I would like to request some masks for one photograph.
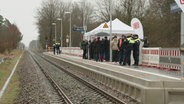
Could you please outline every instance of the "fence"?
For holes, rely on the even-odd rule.
[[[65,54],[77,56],[82,56],[83,50],[80,49],[80,47],[62,47],[62,53]]]
[[[159,67],[159,48],[142,48],[142,65],[145,66]]]
[[[172,69],[181,70],[181,64],[180,59],[181,61],[180,56],[181,56],[179,48],[142,48],[142,65],[145,66],[155,67],[161,69],[168,69],[168,70]]]

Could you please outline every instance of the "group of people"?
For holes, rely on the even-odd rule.
[[[57,55],[61,53],[60,46],[61,46],[60,43],[57,42],[53,44],[53,52],[54,56],[56,53]]]
[[[121,65],[131,65],[131,51],[133,51],[134,64],[132,65],[137,66],[138,66],[139,62],[139,50],[140,40],[137,34],[130,35],[126,35],[128,36],[122,35],[118,40],[117,36],[114,36],[112,39],[111,44],[110,41],[106,38],[108,37],[104,37],[104,38],[100,40],[100,37],[95,38],[92,42],[90,41],[85,40],[81,42],[81,49],[83,49],[83,59],[92,59],[96,61],[101,61],[101,62],[105,61],[109,61],[110,57],[110,47],[112,50],[112,62],[114,63],[118,63]]]
[[[131,63],[131,52],[133,51],[134,64],[132,65],[137,66],[138,66],[139,62],[139,52],[140,40],[137,34],[133,34],[135,35],[127,35],[129,36],[122,35],[118,40],[116,36],[114,36],[111,43],[112,55],[112,62],[116,62],[115,63],[119,62],[119,64],[124,66],[125,65],[129,65],[130,67]]]
[[[83,49],[83,59],[92,59],[98,61],[102,61],[100,62],[105,61],[109,61],[109,40],[106,38],[108,37],[106,37],[101,40],[100,41],[100,37],[98,37],[92,41],[90,39],[89,43],[87,40],[82,41],[81,44],[81,49]]]

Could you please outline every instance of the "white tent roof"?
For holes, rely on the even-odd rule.
[[[102,29],[105,23],[100,24],[99,26],[92,30],[86,33],[85,32],[85,36],[87,36],[94,35],[96,31],[99,31],[97,30]]]
[[[112,23],[112,33],[115,34],[131,34],[135,33],[132,27],[129,26],[122,22],[118,19],[117,18],[113,20]],[[93,35],[98,36],[98,34],[102,33],[106,34],[110,34],[110,21],[107,23],[108,27],[109,28],[104,28],[104,24],[106,23],[103,23],[96,28],[91,31],[86,33],[84,36],[89,36]]]

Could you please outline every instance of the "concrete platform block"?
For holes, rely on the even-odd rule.
[[[165,81],[164,83],[165,91],[165,96],[166,104],[184,104],[184,82],[182,81],[177,81],[173,82],[169,81]]]
[[[135,99],[139,102],[141,102],[141,90],[136,88],[135,93]]]
[[[180,91],[166,91],[166,96],[167,96],[166,100],[166,104],[184,104],[184,91],[178,90]]]
[[[165,104],[164,91],[162,88],[150,88],[146,89],[141,89],[144,90],[141,96],[142,96],[141,99],[142,104]]]

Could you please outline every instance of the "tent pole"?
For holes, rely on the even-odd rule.
[[[109,7],[110,11],[109,9],[110,15],[110,40],[109,38],[110,43],[111,44],[112,38],[112,5],[111,7],[112,0],[109,0]],[[111,47],[109,48],[110,50],[110,62],[112,62],[112,51]],[[109,45],[110,47],[111,45]]]

